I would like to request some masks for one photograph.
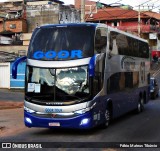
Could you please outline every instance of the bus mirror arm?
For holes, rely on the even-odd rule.
[[[17,77],[17,68],[19,63],[25,60],[26,60],[27,57],[25,56],[20,58],[19,58],[13,63],[12,68],[12,76],[15,80]]]

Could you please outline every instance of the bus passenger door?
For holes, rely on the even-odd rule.
[[[95,75],[93,79],[93,96],[95,96],[102,90],[104,78],[105,62],[106,55],[107,39],[107,29],[101,27],[96,30],[95,39],[95,43],[94,52],[96,57],[95,58]]]
[[[104,53],[99,55],[96,57],[95,73],[93,80],[93,96],[95,96],[102,90],[104,81],[104,75],[105,61],[105,55]]]

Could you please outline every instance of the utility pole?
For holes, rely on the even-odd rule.
[[[85,0],[81,0],[81,22],[85,22]]]
[[[140,24],[141,24],[140,11],[140,6],[147,3],[151,1],[152,0],[149,0],[139,5],[138,6],[138,34],[140,37],[141,28],[140,30],[141,26]]]
[[[137,7],[139,7],[138,10],[138,35],[140,38],[141,26],[140,24],[141,24],[140,11],[140,5]]]

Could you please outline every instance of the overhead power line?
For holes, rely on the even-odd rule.
[[[96,8],[97,6],[95,4],[95,6],[91,11],[89,15],[88,15],[86,19],[85,17],[85,22],[87,20]],[[100,0],[98,0],[96,3],[100,2]]]
[[[105,10],[106,13],[111,15],[112,16],[116,18],[120,17],[122,15],[126,14],[132,10],[129,10],[118,15],[119,16],[114,16],[110,14],[110,13]],[[149,0],[145,2],[140,4],[141,5],[142,5],[151,1],[153,0]],[[136,7],[139,6],[138,4]],[[101,18],[103,18],[102,16]],[[89,16],[88,15],[88,17],[89,17]],[[87,19],[88,19],[88,18],[87,17]]]
[[[156,6],[151,9],[154,9],[160,7],[160,5]]]
[[[159,1],[159,0],[154,1],[156,2],[151,1],[153,2],[148,5],[152,5],[153,3],[153,5]]]
[[[146,1],[134,7],[137,7],[147,3],[151,1],[152,1],[154,0],[150,0]]]
[[[118,1],[108,4],[109,5],[116,3],[118,3],[122,1],[123,0],[118,0]]]
[[[141,5],[144,4],[145,4],[150,1],[151,0],[145,2],[138,6],[138,34],[140,37],[141,29],[141,17],[140,12],[141,14],[140,7]]]

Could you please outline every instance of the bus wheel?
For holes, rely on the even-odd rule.
[[[143,111],[144,107],[144,101],[143,97],[141,97],[138,102],[137,111],[139,113]]]
[[[104,118],[104,124],[103,122],[102,128],[107,128],[109,126],[111,118],[111,113],[109,109],[107,108],[105,111],[104,116],[105,120]]]

